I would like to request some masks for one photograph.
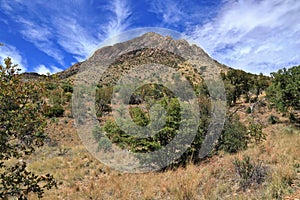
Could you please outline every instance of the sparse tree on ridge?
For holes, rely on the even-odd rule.
[[[300,111],[300,65],[296,66],[289,69],[285,69],[285,68],[278,70],[278,72],[271,73],[272,79],[272,85],[268,88],[267,93],[268,98],[278,110],[285,113],[289,113],[291,121],[298,120],[300,120],[295,118],[295,113]]]

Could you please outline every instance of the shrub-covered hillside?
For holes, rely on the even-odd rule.
[[[300,66],[280,70],[271,74],[271,77],[256,75],[229,68],[221,73],[227,97],[227,113],[223,129],[219,138],[213,145],[210,154],[200,159],[198,155],[208,131],[208,126],[212,118],[211,95],[202,77],[191,64],[182,58],[168,53],[144,49],[140,52],[129,52],[111,65],[95,88],[96,94],[95,104],[97,119],[102,127],[93,127],[93,141],[98,145],[97,152],[111,153],[113,146],[136,153],[147,153],[156,151],[169,144],[179,134],[189,134],[189,127],[193,127],[196,121],[190,120],[182,121],[191,100],[188,95],[180,99],[167,87],[160,84],[147,84],[140,87],[128,96],[127,92],[116,87],[117,79],[136,65],[146,64],[156,58],[156,62],[173,68],[188,81],[196,95],[195,99],[199,105],[196,136],[180,157],[172,161],[170,165],[162,167],[160,171],[138,174],[129,174],[113,170],[92,157],[85,148],[77,134],[72,113],[72,99],[74,83],[72,75],[64,77],[57,75],[35,77],[19,75],[16,67],[12,64],[10,59],[5,59],[5,66],[1,66],[0,125],[1,140],[0,155],[0,198],[18,197],[20,199],[35,199],[41,197],[48,199],[219,199],[279,199],[299,197],[300,179],[299,128],[300,110]],[[138,129],[132,129],[126,121],[118,122],[111,112],[116,108],[111,100],[113,91],[120,96],[128,97],[129,116],[137,127],[153,126],[158,128],[145,137],[140,137]],[[144,157],[139,162],[160,166],[159,159]],[[179,79],[178,74],[174,73],[161,78]],[[116,112],[122,115],[125,107],[117,107]],[[154,124],[150,116],[155,116],[159,119]],[[180,131],[180,123],[185,123],[184,131]],[[137,134],[128,134],[127,130]],[[168,159],[173,158],[171,153]]]

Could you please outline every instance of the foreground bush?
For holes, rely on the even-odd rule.
[[[238,182],[239,182],[241,188],[244,190],[254,184],[258,184],[258,185],[264,182],[268,171],[266,166],[263,165],[261,161],[256,162],[252,161],[251,160],[249,156],[245,156],[242,160],[236,159],[233,161],[234,169],[235,167],[235,172],[238,178]]]
[[[6,199],[10,197],[16,197],[19,199],[26,199],[29,193],[36,193],[40,199],[43,195],[44,189],[49,189],[57,185],[51,175],[40,176],[28,171],[26,162],[22,161],[22,158],[33,153],[36,147],[39,147],[43,145],[44,138],[46,137],[43,130],[45,126],[45,119],[42,112],[44,103],[43,100],[44,88],[39,82],[33,81],[23,81],[18,74],[18,70],[15,65],[13,65],[10,58],[6,58],[5,61],[5,66],[0,66],[0,145],[0,199]]]

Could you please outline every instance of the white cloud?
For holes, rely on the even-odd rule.
[[[48,41],[48,37],[49,38],[52,36],[51,32],[48,27],[40,25],[38,25],[27,19],[25,19],[22,17],[17,17],[17,21],[22,24],[24,25],[23,31],[22,29],[21,32],[24,36],[26,39],[31,40],[36,39],[34,40],[43,41]]]
[[[66,51],[75,55],[74,57],[79,61],[85,60],[88,56],[92,55],[91,54],[99,44],[99,39],[93,36],[89,31],[89,30],[84,29],[76,20],[76,19],[68,17],[59,17],[61,18],[56,18],[54,22],[57,34],[56,37],[57,37],[57,41]]]
[[[18,17],[17,20],[19,23],[23,25],[23,29],[20,32],[23,36],[24,39],[32,43],[41,51],[45,53],[56,60],[58,62],[63,65],[63,61],[64,57],[62,53],[55,45],[53,41],[54,37],[53,30],[48,26],[44,25],[40,25],[29,20],[25,19],[21,17]]]
[[[34,71],[40,74],[42,74],[47,75],[48,73],[53,74],[61,71],[64,70],[54,66],[47,67],[44,65],[40,65],[36,67],[35,66]]]
[[[130,20],[129,19],[131,15],[131,11],[129,5],[128,5],[126,0],[113,0],[108,8],[112,13],[113,15],[109,20],[108,22],[103,28],[108,38],[118,34],[127,29],[130,24]]]
[[[107,38],[110,38],[118,34],[127,29],[130,24],[130,20],[129,20],[131,13],[130,8],[127,3],[127,1],[121,0],[113,0],[107,8],[111,13],[107,21],[104,25],[97,25],[93,26],[88,29],[83,24],[79,22],[76,16],[60,16],[53,19],[53,26],[56,30],[56,36],[58,44],[62,46],[64,50],[70,53],[74,54],[74,58],[78,61],[82,61],[89,57],[99,46],[101,42]],[[100,29],[106,35],[104,36],[99,33],[96,37],[95,31]]]
[[[0,4],[0,7],[5,10],[6,15],[15,21],[20,24],[20,32],[23,38],[31,43],[41,51],[52,57],[62,65],[64,65],[64,52],[71,53],[78,62],[84,60],[93,53],[104,39],[109,38],[127,29],[129,25],[131,12],[126,0],[114,0],[110,2],[108,7],[104,7],[111,12],[110,14],[100,21],[95,21],[96,16],[92,16],[92,11],[85,0],[80,0],[72,1],[71,6],[67,0],[62,6],[57,6],[57,3],[51,1],[46,4],[36,1],[9,1],[7,0]],[[19,12],[25,13],[20,17]],[[98,16],[102,16],[101,12]]]
[[[184,10],[182,6],[178,1],[170,0],[166,0],[162,1],[158,0],[153,0],[155,1],[151,1],[151,7],[150,11],[155,13],[161,17],[162,17],[163,22],[167,24],[173,24],[184,20],[182,19],[185,18],[185,14]]]
[[[12,63],[14,64],[18,64],[18,68],[20,68],[22,73],[26,71],[26,61],[22,56],[20,52],[13,46],[5,44],[4,46],[0,46],[0,59],[1,59],[0,63],[4,63],[4,59],[8,57],[10,57],[12,59]]]
[[[193,28],[193,32],[185,33],[190,36],[213,57],[221,62],[234,67],[239,68],[256,73],[263,72],[266,74],[279,68],[300,63],[300,57],[299,53],[300,39],[299,35],[300,31],[300,1],[296,0],[275,0],[269,1],[243,0],[237,1],[229,0],[221,10],[215,19],[203,25]]]
[[[73,7],[61,5],[63,6],[57,7],[57,3],[49,2],[46,7],[38,2],[27,2],[25,1],[20,3],[16,2],[8,2],[3,6],[18,7],[14,10],[7,10],[7,14],[13,19],[21,25],[21,33],[24,39],[32,43],[38,49],[54,59],[62,65],[64,65],[64,51],[75,55],[74,57],[80,61],[86,58],[92,52],[99,42],[90,34],[91,30],[85,30],[76,20],[83,10],[85,1],[75,1],[71,3],[75,5],[73,6],[80,8],[74,10]],[[27,14],[24,17],[17,14],[22,9],[26,10]],[[39,14],[42,9],[45,13],[45,15]],[[48,16],[48,12],[53,14]]]
[[[28,3],[27,1],[17,0],[15,1],[3,1],[0,6],[4,13],[20,25],[20,32],[23,38],[27,41],[33,43],[36,48],[57,60],[59,63],[63,65],[63,61],[64,57],[61,51],[56,47],[55,42],[53,42],[54,37],[53,33],[49,24],[44,23],[37,18],[33,19],[31,15],[36,14],[38,10],[36,6],[39,2],[34,2]],[[24,11],[28,12],[22,16],[19,15],[19,12],[24,12]]]
[[[1,7],[4,13],[5,11],[6,13],[9,12],[13,11],[13,7],[11,6],[9,1],[5,1],[1,2]]]

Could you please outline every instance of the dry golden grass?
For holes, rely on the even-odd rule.
[[[299,190],[300,184],[300,131],[284,124],[269,125],[264,130],[268,135],[267,140],[256,146],[252,145],[248,150],[233,155],[221,153],[206,160],[198,165],[190,164],[185,168],[181,168],[164,172],[154,172],[142,174],[133,174],[120,172],[111,170],[92,157],[81,143],[73,126],[73,120],[68,118],[63,118],[49,125],[48,130],[56,130],[49,133],[51,137],[56,138],[57,142],[57,147],[45,146],[29,159],[29,167],[35,172],[39,174],[52,173],[58,182],[58,188],[45,192],[44,200],[69,199],[160,199],[209,199],[213,200],[218,199],[293,199],[300,198],[300,194]],[[265,182],[258,186],[249,187],[244,191],[239,188],[232,162],[235,158],[241,158],[245,155],[249,155],[253,161],[262,160],[264,165],[268,167],[269,173]],[[38,199],[34,196],[30,196],[30,199]],[[59,138],[63,133],[65,137]]]

